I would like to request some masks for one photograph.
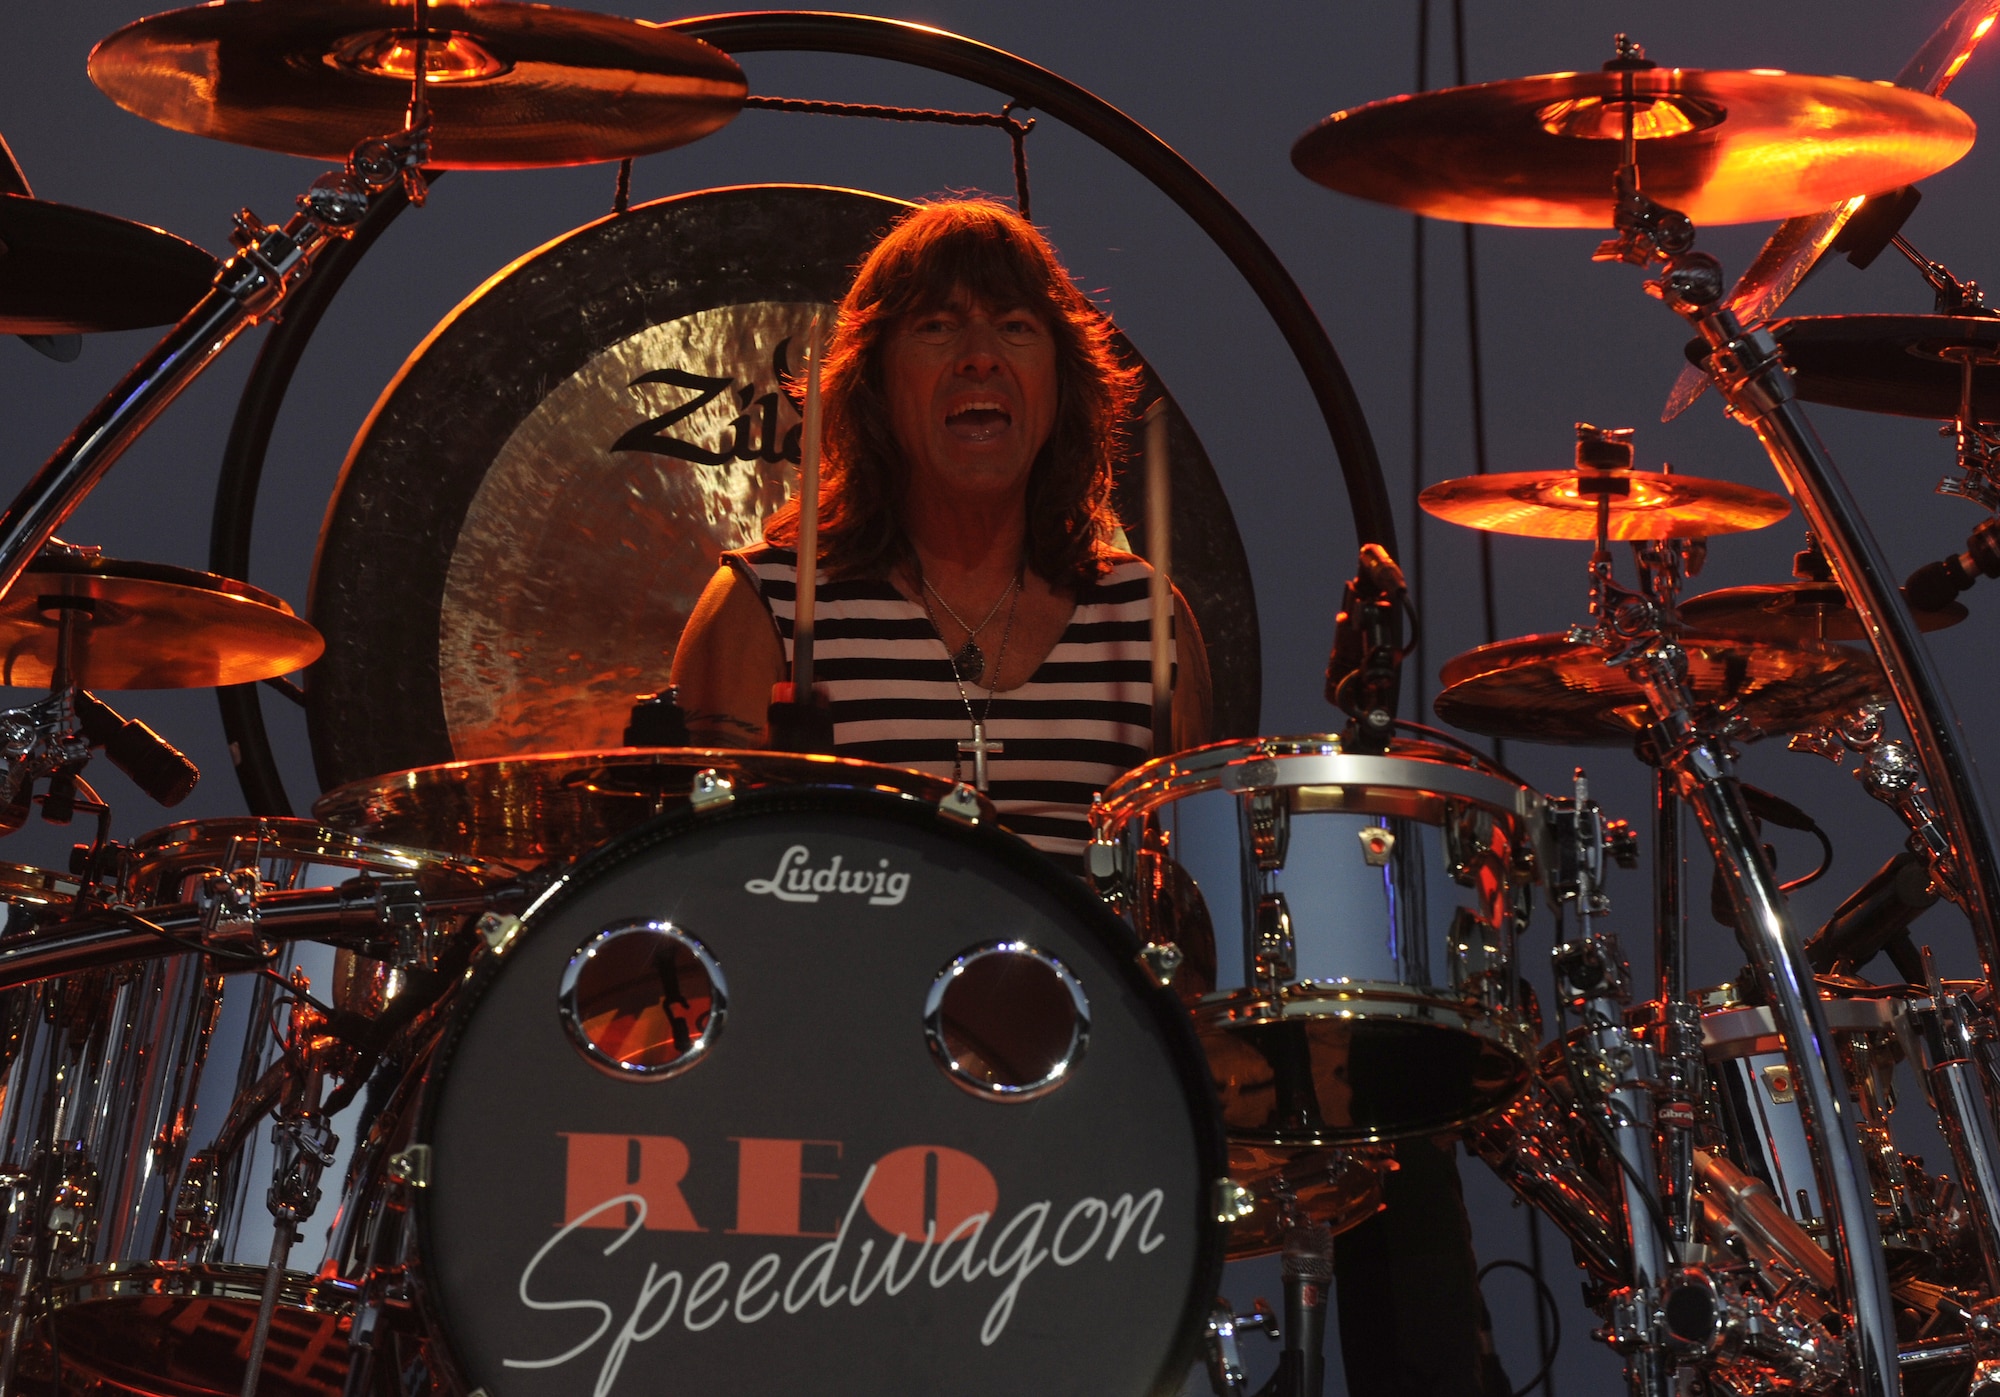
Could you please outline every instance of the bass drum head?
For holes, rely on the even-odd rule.
[[[321,788],[440,762],[620,745],[633,696],[665,687],[679,636],[722,551],[757,543],[763,523],[795,490],[801,421],[780,383],[798,370],[812,314],[835,303],[874,241],[910,204],[870,194],[813,186],[751,186],[674,196],[582,227],[520,259],[459,306],[403,365],[351,447],[320,538],[308,613],[328,645],[308,682],[308,727]],[[1176,577],[1209,646],[1218,734],[1245,736],[1258,729],[1261,657],[1249,565],[1226,498],[1194,431],[1168,396]],[[1144,552],[1143,465],[1135,452],[1115,467],[1115,501],[1134,546]],[[1147,369],[1142,400],[1168,395]]]
[[[948,822],[931,804],[887,793],[819,787],[757,793],[708,814],[676,816],[611,846],[565,878],[475,979],[434,1067],[420,1133],[431,1149],[429,1185],[419,1196],[423,1290],[463,1387],[499,1397],[676,1390],[868,1394],[1177,1393],[1220,1279],[1223,1240],[1210,1193],[1227,1166],[1208,1072],[1178,1001],[1137,968],[1135,940],[1082,889],[1008,834]]]

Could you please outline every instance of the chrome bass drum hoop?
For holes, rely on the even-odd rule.
[[[1056,867],[1025,842],[987,821],[974,826],[940,814],[937,805],[910,793],[875,787],[803,785],[752,791],[706,812],[674,811],[602,848],[572,867],[523,915],[519,930],[503,944],[513,950],[591,889],[598,879],[677,839],[771,814],[829,812],[916,826],[1026,879],[1054,898],[1115,961],[1141,980],[1138,940],[1078,879]],[[1174,994],[1147,981],[1143,1012],[1168,1048],[1190,1122],[1205,1184],[1184,1223],[1197,1229],[1196,1278],[1173,1328],[1179,1339],[1146,1390],[1161,1397],[1177,1393],[1198,1356],[1205,1323],[1221,1280],[1227,1234],[1216,1219],[1210,1186],[1227,1176],[1228,1154],[1207,1062],[1186,1015]],[[384,1133],[371,1143],[372,1159],[357,1172],[356,1190],[370,1192],[378,1204],[393,1165],[388,1149],[399,1139],[426,1144],[436,1138],[444,1078],[486,993],[511,957],[485,954],[477,960],[429,1059],[406,1120],[414,1116],[415,1132]],[[436,1177],[411,1203],[413,1254],[408,1257],[413,1296],[435,1369],[447,1374],[450,1387],[463,1394],[470,1388],[436,1277],[427,1273],[425,1258],[436,1254]],[[379,1216],[350,1233],[347,1255],[359,1259]]]

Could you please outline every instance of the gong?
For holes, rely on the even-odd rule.
[[[306,685],[309,737],[322,786],[452,760],[619,746],[633,697],[666,686],[678,638],[722,551],[748,546],[797,486],[800,417],[781,384],[799,366],[812,314],[837,302],[869,248],[909,204],[869,193],[814,186],[768,185],[702,191],[645,204],[581,227],[517,261],[454,310],[397,372],[348,452],[318,545],[308,612],[327,644]],[[1255,733],[1260,705],[1260,643],[1248,562],[1227,501],[1198,437],[1141,357],[1121,338],[1119,346],[1144,373],[1143,399],[1168,398],[1176,578],[1210,651],[1217,737]],[[1145,553],[1143,464],[1135,454],[1115,464],[1115,500],[1134,550]]]

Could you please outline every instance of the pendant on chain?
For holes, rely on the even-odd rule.
[[[986,668],[986,660],[982,650],[972,638],[968,637],[966,643],[951,656],[951,663],[955,672],[963,682],[978,683]]]

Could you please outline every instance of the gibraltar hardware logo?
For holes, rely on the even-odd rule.
[[[746,1327],[805,1311],[890,1304],[912,1286],[997,1288],[978,1330],[983,1347],[1003,1336],[1025,1285],[1041,1267],[1142,1264],[1168,1240],[1159,1223],[1166,1196],[1160,1187],[1064,1201],[1034,1197],[1010,1211],[1001,1207],[999,1182],[974,1155],[939,1144],[894,1148],[863,1170],[832,1232],[802,1226],[801,1189],[810,1181],[845,1192],[840,1141],[734,1137],[737,1190],[734,1226],[697,1218],[681,1188],[695,1163],[687,1143],[676,1137],[562,1132],[567,1154],[562,1223],[536,1249],[515,1280],[516,1298],[529,1311],[593,1316],[558,1353],[503,1357],[503,1367],[530,1370],[596,1365],[590,1397],[609,1397],[631,1348],[677,1328],[694,1335],[719,1324]],[[613,1257],[638,1235],[665,1233],[689,1238],[686,1263],[669,1267],[651,1259],[635,1288],[620,1261],[595,1265],[609,1298],[562,1294],[538,1270],[553,1256]],[[747,1263],[701,1257],[697,1235],[761,1238],[780,1245]]]
[[[750,879],[744,885],[745,890],[755,895],[769,895],[786,902],[817,903],[823,894],[865,895],[870,906],[894,906],[902,904],[912,881],[909,872],[891,871],[887,857],[879,859],[877,869],[843,867],[844,856],[836,854],[824,868],[811,868],[811,855],[807,846],[795,844],[785,849],[771,878]]]

